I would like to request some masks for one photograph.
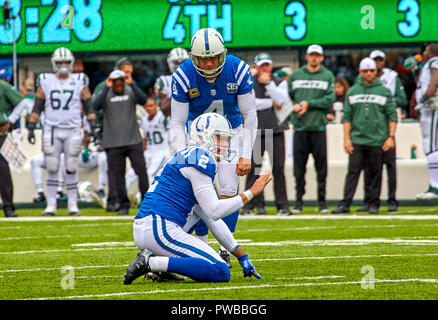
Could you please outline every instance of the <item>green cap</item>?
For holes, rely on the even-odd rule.
[[[268,53],[264,52],[260,53],[255,57],[255,63],[258,67],[259,66],[265,63],[269,63],[272,64],[272,60],[270,55]]]

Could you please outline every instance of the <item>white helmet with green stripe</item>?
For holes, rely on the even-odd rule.
[[[60,47],[53,52],[51,59],[52,65],[54,72],[64,76],[69,74],[72,71],[74,62],[74,57],[72,53],[69,49],[64,47]]]
[[[170,72],[172,73],[178,68],[181,63],[190,58],[188,51],[186,49],[178,47],[171,50],[168,55],[167,60]]]

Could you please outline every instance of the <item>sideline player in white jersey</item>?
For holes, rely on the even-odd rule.
[[[38,76],[34,107],[30,116],[28,128],[28,141],[33,144],[35,140],[34,130],[42,110],[45,114],[42,143],[48,172],[47,179],[47,206],[42,215],[55,215],[57,208],[56,196],[57,188],[57,174],[60,164],[60,155],[64,152],[64,161],[66,173],[65,179],[68,199],[68,211],[70,215],[80,215],[77,205],[77,177],[78,159],[81,149],[82,106],[94,132],[96,116],[92,108],[91,99],[91,93],[88,86],[88,77],[83,73],[71,73],[75,58],[69,49],[62,47],[54,51],[51,60],[54,73],[43,73]]]
[[[43,174],[42,170],[47,168],[44,153],[41,153],[34,156],[30,159],[30,169],[32,178],[37,194],[33,199],[34,204],[35,203],[43,202],[47,200],[46,199],[44,192]],[[65,180],[65,172],[63,160],[64,155],[61,153],[61,160],[60,165],[57,176],[58,176],[57,199],[64,199],[63,189]]]
[[[240,59],[232,55],[228,55],[221,34],[212,28],[205,28],[197,31],[193,36],[191,42],[190,60],[184,61],[172,75],[172,84],[171,116],[169,136],[172,151],[178,151],[185,147],[185,127],[189,128],[192,121],[198,116],[207,112],[214,112],[224,115],[231,123],[235,135],[230,142],[232,148],[237,154],[227,163],[223,162],[218,164],[218,176],[220,197],[224,199],[235,196],[238,192],[239,176],[247,175],[251,168],[251,156],[258,124],[253,81],[249,65]],[[224,219],[231,232],[235,231],[239,214],[238,210]],[[229,252],[221,247],[220,254],[231,268]],[[196,232],[198,236],[208,235],[208,229],[203,234]]]
[[[259,279],[263,279],[258,273],[243,250],[238,244],[225,224],[221,219],[237,210],[261,192],[272,179],[269,171],[259,177],[250,188],[242,193],[227,199],[218,199],[214,186],[214,180],[217,170],[217,164],[224,160],[231,151],[229,141],[233,136],[231,124],[222,116],[216,113],[204,113],[195,119],[190,130],[191,144],[178,152],[168,161],[154,180],[144,198],[133,225],[133,238],[140,251],[135,259],[128,267],[124,277],[124,284],[131,284],[133,280],[149,272],[174,273],[188,277],[196,281],[209,282],[229,282],[231,274],[227,265],[215,250],[203,241],[187,232],[187,223],[193,214],[200,214],[194,220],[202,218],[218,241],[238,258],[245,277],[254,276]],[[198,207],[202,210],[194,210],[189,217],[193,207]]]
[[[438,109],[438,43],[429,43],[426,47],[423,53],[423,58],[424,64],[418,79],[415,95],[417,103],[416,110],[420,110],[420,124],[423,143],[423,150],[426,155],[428,164],[429,184],[429,189],[425,192],[418,194],[416,197],[421,200],[430,199],[438,199]]]
[[[47,170],[46,166],[45,157],[43,151],[30,159],[30,169],[32,178],[37,194],[33,199],[34,204],[35,203],[43,202],[47,200],[44,193],[43,170]],[[67,200],[63,192],[64,188],[65,176],[64,160],[63,159],[64,155],[61,153],[61,161],[60,166],[58,172],[58,178],[57,199],[62,200]],[[32,103],[26,106],[26,113],[30,115],[32,111],[34,103],[32,99]],[[44,112],[42,112],[39,121],[37,125],[41,128],[43,127],[44,119]]]
[[[166,117],[169,117],[171,112],[170,101],[171,103],[172,94],[171,89],[172,75],[177,68],[186,60],[190,59],[189,54],[186,49],[177,47],[179,48],[173,48],[169,53],[167,59],[170,75],[162,75],[159,77],[157,79],[154,86],[154,91],[159,100],[159,105],[160,109]]]
[[[79,167],[86,169],[93,169],[97,168],[98,172],[98,183],[97,190],[92,189],[91,194],[94,201],[99,204],[102,208],[106,208],[105,188],[108,183],[108,171],[107,156],[105,151],[101,145],[101,130],[96,129],[94,133],[92,131],[89,123],[85,117],[83,117],[83,129],[82,148],[79,157]],[[89,148],[92,135],[94,134],[94,149]]]
[[[148,97],[144,107],[146,111],[147,115],[141,119],[140,127],[143,132],[146,141],[144,155],[146,163],[146,167],[149,181],[153,181],[154,178],[163,164],[167,161],[170,155],[169,150],[167,127],[168,119],[158,108],[158,105],[154,97]],[[126,190],[129,190],[132,184],[136,182],[138,178],[133,168],[130,168],[125,176],[126,184]],[[141,203],[140,193],[137,193],[137,203]]]

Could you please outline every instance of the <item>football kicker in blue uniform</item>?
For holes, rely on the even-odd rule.
[[[236,196],[226,199],[218,199],[214,186],[214,182],[218,162],[229,156],[230,150],[229,141],[233,136],[231,124],[222,116],[215,113],[205,113],[193,121],[190,137],[191,141],[189,146],[178,152],[165,164],[155,178],[144,198],[133,224],[133,235],[135,243],[141,251],[127,269],[124,278],[124,284],[131,284],[133,280],[145,274],[156,280],[182,280],[181,275],[201,282],[228,282],[230,278],[229,268],[216,251],[203,241],[185,231],[189,219],[193,225],[201,218],[220,244],[232,253],[238,260],[243,269],[244,276],[249,277],[253,275],[258,279],[262,279],[223,221],[222,218],[241,208],[256,195],[262,192],[271,179],[269,171],[262,175],[251,188]]]
[[[171,131],[170,142],[173,150],[180,150],[186,145],[183,138],[185,127],[189,128],[192,121],[201,114],[212,112],[223,115],[231,124],[235,136],[230,142],[231,147],[236,151],[237,155],[232,159],[218,164],[219,191],[221,198],[234,197],[238,191],[239,176],[247,175],[251,167],[251,154],[257,127],[257,118],[253,88],[253,80],[249,65],[240,59],[232,55],[228,55],[221,35],[215,30],[211,28],[197,30],[192,39],[191,44],[190,60],[186,60],[172,75]],[[235,232],[239,211],[235,211],[224,219],[231,232]],[[195,229],[198,236],[208,235],[208,230],[201,220]],[[230,268],[232,265],[227,261]]]

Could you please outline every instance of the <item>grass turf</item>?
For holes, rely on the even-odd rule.
[[[242,216],[239,220],[235,237],[244,249],[259,272],[266,279],[244,278],[241,268],[236,259],[232,257],[231,281],[227,283],[198,283],[189,279],[176,283],[153,282],[142,278],[136,280],[129,286],[122,285],[123,273],[138,251],[133,242],[131,220],[137,211],[132,209],[129,217],[118,217],[114,214],[91,208],[82,210],[82,217],[96,217],[101,216],[101,220],[88,220],[77,217],[68,220],[54,219],[0,219],[0,299],[91,299],[210,300],[253,300],[263,299],[272,300],[323,299],[350,300],[379,299],[438,299],[438,207],[400,207],[398,214],[388,213],[383,206],[380,215],[358,214],[356,220],[346,216],[321,215],[318,219],[316,207],[305,207],[303,214],[290,217],[276,217],[274,208],[269,207],[267,216]],[[21,217],[40,217],[42,209],[22,209],[16,211]],[[210,245],[218,250],[219,245],[210,234]],[[58,217],[68,217],[65,208],[58,211]]]

